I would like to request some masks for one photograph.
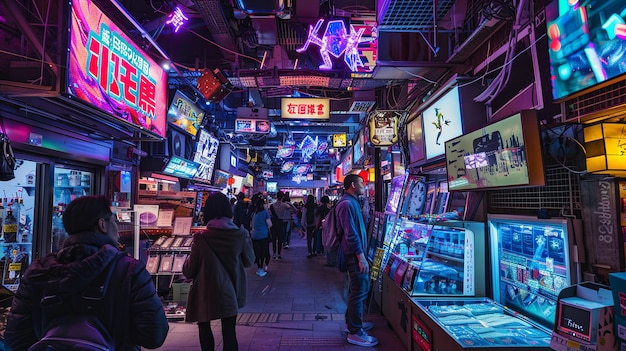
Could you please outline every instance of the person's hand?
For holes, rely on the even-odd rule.
[[[369,264],[363,254],[362,254],[358,256],[358,260],[359,272],[363,274],[369,274]]]

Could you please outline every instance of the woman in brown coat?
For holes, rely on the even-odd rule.
[[[217,192],[208,197],[203,212],[204,218],[207,222],[207,228],[204,232],[195,234],[190,255],[183,268],[183,272],[186,277],[192,279],[193,283],[187,300],[186,317],[186,322],[198,322],[200,346],[203,351],[214,351],[215,343],[210,324],[211,320],[221,319],[223,342],[223,351],[238,351],[238,346],[235,329],[238,309],[246,305],[247,285],[247,277],[245,267],[250,267],[255,258],[248,231],[237,226],[232,220],[232,207],[224,194]]]

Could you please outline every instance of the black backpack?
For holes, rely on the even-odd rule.
[[[27,351],[59,351],[64,350],[87,351],[111,351],[115,349],[113,340],[110,333],[98,318],[114,306],[107,298],[107,291],[115,292],[119,287],[119,282],[115,279],[111,282],[111,277],[120,259],[124,254],[120,253],[109,265],[108,269],[85,288],[82,293],[72,294],[58,294],[57,284],[53,283],[45,290],[40,303],[42,312],[42,322],[44,334],[41,340],[31,346]]]

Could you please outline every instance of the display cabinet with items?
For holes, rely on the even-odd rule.
[[[167,317],[171,319],[183,319],[185,314],[186,296],[190,283],[187,283],[185,278],[182,273],[184,264],[190,254],[193,241],[193,237],[191,227],[192,217],[178,217],[174,222],[172,233],[167,235],[163,235],[156,239],[147,251],[146,269],[152,275],[159,295],[163,297],[164,305]]]
[[[475,262],[476,250],[484,253],[484,246],[481,241],[477,241],[472,230],[465,228],[457,228],[449,226],[428,224],[402,219],[392,236],[383,273],[389,277],[411,296],[422,295],[451,295],[474,296],[476,292],[476,276],[484,272],[484,265],[479,262]]]

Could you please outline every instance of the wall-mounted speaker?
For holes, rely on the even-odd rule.
[[[191,159],[191,148],[190,141],[186,134],[178,131],[173,128],[169,128],[168,135],[169,156],[171,157],[176,156],[187,159]]]

